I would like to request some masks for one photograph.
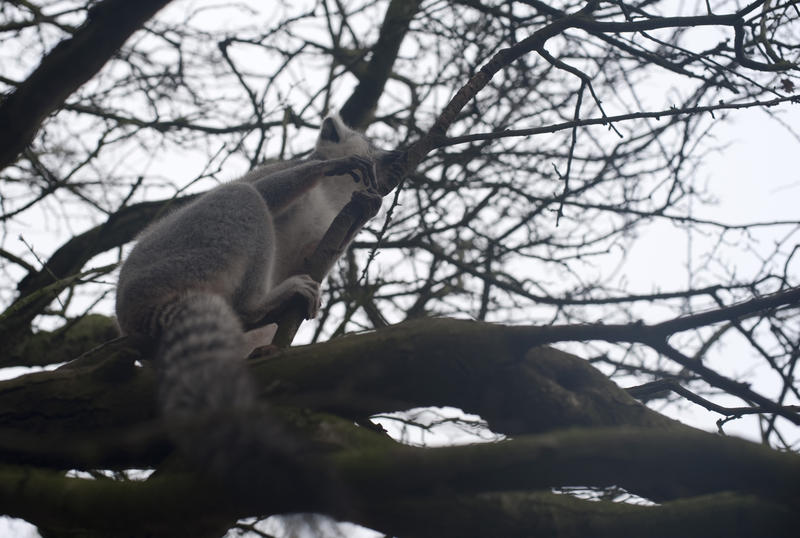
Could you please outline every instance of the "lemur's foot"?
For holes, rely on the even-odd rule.
[[[321,306],[320,288],[320,284],[313,279],[309,274],[301,274],[289,277],[286,281],[292,288],[293,292],[299,295],[305,300],[307,307],[305,319],[310,319],[315,318]]]

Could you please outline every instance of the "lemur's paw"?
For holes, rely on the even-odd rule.
[[[320,284],[313,279],[309,274],[301,274],[290,277],[286,280],[291,282],[292,290],[306,300],[307,307],[305,319],[313,319],[317,314],[321,306]]]
[[[402,150],[392,150],[386,151],[382,150],[378,150],[375,156],[377,176],[379,181],[379,188],[375,189],[384,196],[392,191],[398,184],[404,174],[405,167],[405,163],[407,159],[407,153]]]
[[[331,163],[331,168],[324,174],[327,176],[334,176],[347,174],[351,176],[356,183],[363,183],[367,188],[378,189],[375,164],[373,160],[362,156],[354,155],[333,160]]]

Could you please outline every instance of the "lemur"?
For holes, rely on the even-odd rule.
[[[256,392],[243,361],[254,348],[270,343],[275,331],[275,324],[245,331],[298,293],[307,303],[306,318],[314,318],[320,306],[319,284],[303,271],[304,258],[314,250],[335,217],[358,189],[378,198],[390,190],[375,169],[382,155],[390,154],[376,149],[364,135],[347,127],[335,114],[323,120],[314,152],[307,158],[259,167],[236,181],[220,185],[189,204],[165,216],[143,232],[120,270],[116,299],[116,315],[123,334],[139,335],[157,342],[155,357],[159,404],[166,419],[189,419],[197,415],[255,408]],[[197,457],[211,467],[220,456],[211,452],[230,448],[209,442],[206,449],[191,447],[190,451],[210,451]],[[178,444],[194,445],[205,441],[199,433],[197,438],[178,440]],[[228,432],[217,435],[240,437],[244,434],[231,425]],[[221,463],[218,472],[228,472]],[[257,445],[243,450],[259,450]],[[258,445],[257,438],[248,443]]]

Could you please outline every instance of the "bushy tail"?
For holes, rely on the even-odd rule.
[[[198,292],[183,297],[163,308],[158,317],[161,333],[156,358],[159,403],[175,444],[198,469],[219,480],[230,488],[232,493],[248,495],[269,490],[275,480],[273,464],[266,468],[265,463],[278,461],[285,472],[291,472],[298,446],[293,437],[287,434],[256,397],[256,390],[245,363],[246,349],[242,327],[230,306],[220,296]]]
[[[161,332],[156,358],[156,363],[159,373],[158,395],[161,408],[167,418],[193,417],[199,414],[219,412],[228,409],[247,409],[255,403],[254,389],[244,363],[245,345],[241,326],[231,307],[219,296],[207,293],[193,293],[171,303],[160,312],[159,321]]]
[[[247,414],[255,408],[256,399],[254,387],[245,364],[245,348],[242,328],[233,310],[220,296],[199,292],[187,295],[165,307],[158,316],[161,334],[156,355],[156,365],[158,372],[158,398],[161,409],[174,441],[187,458],[201,470],[237,488],[245,471],[244,465],[262,441],[257,434],[248,431]]]

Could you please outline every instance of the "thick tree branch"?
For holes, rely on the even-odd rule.
[[[145,481],[127,482],[112,480],[90,480],[65,477],[63,472],[6,466],[0,468],[0,512],[21,518],[48,529],[74,532],[81,530],[110,535],[124,535],[134,528],[137,535],[180,536],[194,536],[207,531],[207,524],[217,525],[220,514],[235,513],[224,497],[216,493],[214,485],[193,476],[169,475]]]
[[[17,345],[6,348],[0,357],[0,367],[21,366],[43,366],[68,362],[97,346],[119,336],[119,330],[115,321],[109,317],[97,314],[91,314],[65,322],[63,326],[53,331],[39,331],[21,340]]]
[[[543,338],[539,331],[524,327],[512,327],[444,319],[432,319],[402,324],[371,333],[338,339],[322,344],[292,348],[253,363],[253,373],[263,390],[262,396],[274,405],[311,408],[354,418],[429,405],[451,405],[481,415],[495,431],[511,434],[536,433],[562,427],[632,425],[667,429],[680,428],[679,424],[647,409],[583,360],[550,348],[529,349]],[[148,360],[142,368],[133,367],[133,361],[143,357],[131,349],[132,341],[122,338],[56,371],[32,374],[0,383],[0,427],[31,433],[46,431],[56,436],[76,429],[88,433],[102,433],[107,426],[128,427],[154,418],[152,372]]]
[[[0,382],[0,427],[12,432],[53,435],[55,439],[65,433],[97,434],[109,428],[123,428],[146,422],[156,416],[154,377],[151,367],[135,367],[134,362],[142,358],[139,352],[133,349],[132,339],[118,339],[56,370],[29,374]]]
[[[505,538],[529,538],[533,536],[556,536],[560,538],[614,538],[645,535],[651,538],[672,538],[679,536],[686,538],[750,538],[754,536],[793,537],[798,524],[796,513],[788,506],[761,500],[751,496],[720,494],[669,502],[658,506],[641,506],[624,503],[587,501],[547,492],[500,492],[474,495],[454,495],[447,493],[372,504],[363,524],[380,529],[392,535],[431,538],[450,536],[483,538],[487,536],[501,536]]]
[[[487,444],[439,448],[417,448],[385,445],[364,450],[352,445],[323,458],[334,472],[320,476],[316,487],[339,495],[310,495],[289,482],[291,477],[276,471],[273,487],[256,496],[237,500],[234,506],[216,498],[224,493],[196,478],[169,473],[141,482],[78,480],[45,471],[6,467],[0,471],[0,505],[5,513],[50,525],[82,528],[86,521],[106,532],[122,529],[132,520],[145,521],[155,529],[185,517],[199,525],[222,515],[232,518],[289,511],[317,511],[399,533],[408,519],[408,511],[390,511],[385,503],[418,503],[418,507],[440,505],[436,492],[458,491],[463,498],[482,494],[505,495],[518,491],[567,486],[619,485],[634,493],[662,500],[733,491],[759,494],[762,500],[740,504],[748,519],[763,517],[762,507],[771,506],[770,515],[781,515],[773,528],[782,529],[798,515],[789,516],[781,506],[788,507],[800,496],[800,458],[751,443],[700,432],[681,433],[619,428],[607,430],[575,430]],[[548,524],[538,504],[517,511],[511,525],[519,524],[518,517],[532,523]],[[630,518],[629,509],[606,503],[597,510]],[[330,438],[337,429],[354,427],[342,421],[328,424]],[[104,517],[85,518],[87,506]],[[456,523],[446,515],[440,520],[446,529]],[[349,441],[358,443],[358,437],[378,435],[363,431]],[[634,508],[643,512],[634,521],[646,516],[648,507]],[[478,517],[488,522],[488,514],[476,513]],[[723,524],[717,519],[710,529]],[[545,504],[556,499],[544,498]]]
[[[541,432],[568,426],[608,426],[624,424],[664,428],[680,427],[676,423],[645,408],[582,360],[550,348],[530,349],[541,344],[571,340],[634,341],[657,347],[664,334],[642,324],[547,327],[513,327],[443,319],[431,319],[403,324],[364,335],[352,336],[317,345],[290,349],[253,364],[253,372],[264,388],[264,397],[278,405],[309,407],[355,417],[428,405],[451,405],[481,415],[495,431],[513,434]],[[109,349],[99,350],[67,368],[27,376],[0,383],[0,426],[31,431],[64,432],[80,424],[87,433],[111,424],[124,425],[144,421],[154,416],[152,407],[141,407],[141,400],[150,401],[152,377],[149,368],[122,367],[135,357],[122,340]],[[682,361],[714,386],[725,385],[732,393],[754,402],[766,410],[796,419],[796,414],[757,394],[745,385],[726,378],[708,377],[704,366],[688,359]],[[108,380],[123,380],[116,390],[108,391]],[[31,420],[30,405],[35,405],[37,420]],[[441,383],[443,379],[453,381],[454,372],[459,372],[458,382]]]
[[[800,457],[794,454],[782,453],[743,440],[690,430],[683,432],[614,428],[610,429],[578,429],[534,436],[518,437],[508,441],[438,448],[399,447],[393,450],[368,452],[346,451],[334,457],[338,475],[344,477],[349,487],[359,491],[371,491],[380,484],[391,484],[391,496],[400,497],[445,488],[466,493],[493,491],[537,490],[563,486],[620,486],[632,493],[658,501],[723,491],[753,492],[767,498],[790,500],[800,497]]]

